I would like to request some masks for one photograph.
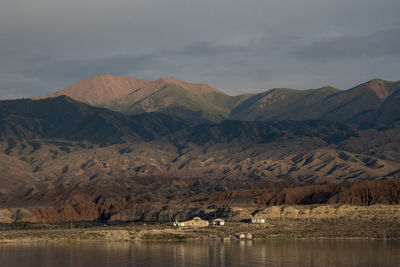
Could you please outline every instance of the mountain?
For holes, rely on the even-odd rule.
[[[32,221],[107,220],[117,216],[133,203],[137,206],[138,216],[144,220],[157,220],[161,209],[167,220],[181,212],[183,205],[187,208],[184,216],[191,216],[194,210],[190,203],[203,203],[203,208],[216,204],[222,205],[229,210],[230,203],[262,205],[330,203],[355,203],[364,205],[399,202],[398,182],[391,182],[400,176],[400,122],[392,122],[390,115],[386,125],[362,125],[330,120],[289,120],[253,121],[225,120],[219,123],[193,123],[171,115],[154,112],[129,115],[82,103],[66,96],[36,100],[25,99],[0,101],[0,192],[0,212],[13,211],[7,220],[14,222],[28,213]],[[382,107],[390,109],[397,93],[389,93]]]
[[[128,114],[133,113],[152,112],[156,111],[172,115],[177,115],[187,119],[198,120],[206,119],[212,121],[220,121],[228,117],[230,112],[231,107],[236,105],[247,96],[241,96],[235,97],[227,95],[218,90],[207,85],[199,84],[194,84],[182,82],[174,78],[163,78],[153,82],[152,87],[157,89],[152,90],[150,94],[145,91],[145,95],[140,88],[132,93],[109,104],[108,107]]]
[[[40,100],[14,100],[0,101],[0,149],[4,155],[4,161],[17,161],[16,166],[28,164],[29,168],[44,179],[48,177],[70,181],[70,179],[86,180],[92,177],[103,178],[127,176],[131,177],[145,175],[179,177],[207,177],[272,181],[282,180],[308,183],[330,181],[356,181],[398,176],[400,167],[400,140],[397,134],[400,124],[396,123],[364,129],[354,125],[336,121],[317,120],[301,121],[244,121],[226,120],[219,123],[208,123],[194,124],[172,116],[160,113],[145,113],[134,115],[128,115],[84,104],[65,96]]]
[[[216,89],[204,84],[198,84],[183,82],[173,77],[163,78],[153,81],[147,81],[134,78],[125,77],[121,77],[113,75],[103,75],[86,80],[81,81],[53,94],[45,96],[33,98],[34,99],[41,99],[64,95],[68,96],[76,100],[97,106],[104,107],[127,114],[136,114],[146,112],[160,112],[172,115],[178,115],[183,118],[200,121],[220,121],[228,117],[231,109],[248,96],[229,96]]]
[[[124,77],[112,75],[103,75],[95,77],[89,79],[80,81],[64,89],[48,95],[39,97],[34,97],[35,100],[47,98],[51,98],[63,95],[67,96],[76,100],[82,102],[92,105],[100,105],[109,103],[111,101],[125,96],[138,88],[143,87],[151,83],[147,81],[129,77]]]
[[[318,89],[298,90],[283,88],[279,88],[270,90],[263,93],[257,94],[247,99],[231,111],[230,117],[234,119],[249,120],[283,119],[290,119],[294,120],[303,119],[313,119],[313,113],[319,113],[319,110],[309,109],[309,106],[320,102],[325,98],[341,91],[337,89],[329,86]],[[303,118],[306,114],[310,118]]]
[[[40,99],[64,95],[68,96],[78,101],[128,114],[137,114],[147,112],[159,112],[198,122],[220,122],[226,119],[243,120],[332,120],[346,122],[367,123],[372,121],[378,123],[392,122],[399,119],[397,110],[400,87],[400,81],[393,82],[376,79],[366,82],[347,90],[340,90],[330,86],[323,87],[318,89],[298,90],[283,88],[272,89],[260,94],[232,96],[205,84],[197,84],[184,82],[172,77],[149,81],[112,75],[103,75],[76,83],[65,89],[52,94],[34,99]]]
[[[281,139],[294,139],[298,137],[311,138],[317,138],[329,144],[337,143],[350,137],[357,136],[357,129],[351,125],[335,121],[312,120],[308,121],[242,121],[226,120],[218,124],[202,124],[193,126],[178,132],[173,136],[180,138],[185,141],[203,146],[217,143],[240,144],[266,144]]]
[[[389,90],[389,96],[385,98],[383,102],[375,109],[371,109],[361,113],[351,119],[351,122],[374,122],[389,123],[394,122],[400,120],[400,90],[398,89],[400,85],[399,81],[390,92]]]
[[[231,117],[236,119],[249,120],[331,120],[362,123],[370,121],[379,122],[389,122],[397,120],[394,103],[398,102],[398,95],[400,92],[400,81],[396,82],[391,82],[378,79],[375,79],[350,89],[342,91],[331,87],[301,91],[289,89],[275,89],[250,97],[232,110]]]
[[[41,140],[46,139],[78,141],[86,141],[91,143],[105,145],[142,140],[150,140],[187,127],[192,124],[179,118],[169,116],[159,113],[147,113],[135,115],[126,115],[106,109],[91,106],[74,100],[66,96],[54,97],[40,100],[27,100],[29,99],[0,101],[0,140],[28,140],[37,139]]]

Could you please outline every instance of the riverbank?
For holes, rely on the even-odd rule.
[[[382,240],[400,240],[400,224],[398,220],[376,221],[378,220],[349,220],[345,218],[340,220],[336,219],[308,220],[296,219],[272,219],[264,224],[251,224],[245,223],[229,222],[224,226],[211,226],[199,228],[178,228],[174,227],[169,224],[145,225],[123,226],[109,226],[82,228],[64,229],[50,229],[4,230],[0,231],[0,243],[26,243],[60,241],[123,241],[146,240],[225,240],[223,241],[235,240],[241,234],[246,234],[250,233],[252,239],[359,239]]]

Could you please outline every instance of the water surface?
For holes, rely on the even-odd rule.
[[[45,267],[62,266],[146,266],[150,267],[155,266],[400,266],[400,241],[242,241],[220,242],[198,241],[176,242],[149,242],[139,241],[137,242],[84,242],[28,244],[0,244],[0,260],[1,266],[41,266]]]

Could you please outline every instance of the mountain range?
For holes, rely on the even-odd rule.
[[[391,82],[375,79],[344,91],[330,87],[306,90],[274,89],[258,94],[230,96],[207,85],[182,82],[174,78],[162,78],[155,81],[146,81],[133,78],[103,75],[73,85],[51,95],[36,98],[0,101],[0,221],[14,221],[23,216],[27,221],[55,221],[109,219],[119,215],[133,203],[141,207],[136,211],[138,217],[153,220],[159,216],[161,208],[166,211],[165,218],[169,219],[180,213],[180,206],[189,203],[204,203],[199,206],[188,206],[188,210],[201,213],[207,205],[222,205],[227,209],[235,203],[261,205],[335,203],[356,203],[361,205],[400,203],[398,180],[400,176],[400,117],[399,106],[400,82]],[[21,207],[30,206],[25,215],[21,216]]]
[[[219,90],[207,85],[183,82],[175,78],[163,78],[153,81],[147,81],[134,78],[109,75],[104,75],[78,82],[51,95],[33,98],[40,99],[65,95],[78,101],[128,114],[137,114],[145,112],[160,112],[194,121],[208,121],[219,122],[226,119],[243,120],[251,121],[256,120],[333,120],[345,122],[365,123],[370,121],[388,123],[396,121],[400,118],[400,111],[397,104],[400,96],[400,81],[392,82],[379,79],[374,79],[356,86],[347,90],[341,90],[328,86],[317,89],[299,90],[284,88],[271,89],[262,93],[233,96],[228,95]]]

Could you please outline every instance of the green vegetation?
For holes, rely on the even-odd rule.
[[[174,240],[178,241],[193,240],[209,240],[236,239],[238,234],[243,233],[251,233],[255,239],[359,239],[386,240],[400,240],[400,224],[389,217],[385,220],[368,220],[362,219],[358,220],[338,219],[271,219],[265,224],[256,225],[247,223],[230,223],[221,227],[187,228],[175,228],[169,225],[154,225],[129,227],[125,226],[91,227],[67,229],[39,227],[31,228],[32,224],[26,228],[21,227],[13,230],[0,230],[0,243],[9,242],[17,243],[22,242],[72,241],[99,240],[119,241],[142,240],[153,241],[166,240]]]
[[[145,233],[142,237],[143,240],[187,240],[189,236],[187,235],[181,234],[167,233],[163,232],[165,233],[152,234],[154,233]]]
[[[231,107],[236,105],[243,98],[242,96],[236,97],[231,96],[218,92],[211,92],[204,94],[197,94],[176,85],[171,84],[149,96],[137,102],[131,104],[111,105],[110,108],[129,114],[135,114],[150,111],[155,111],[162,112],[173,115],[180,115],[187,119],[206,119],[212,121],[220,121],[229,117]]]
[[[243,120],[318,120],[323,119],[359,123],[369,121],[381,121],[385,123],[392,122],[399,119],[398,112],[398,105],[393,103],[398,103],[400,86],[400,82],[392,82],[375,79],[362,84],[348,90],[343,91],[329,86],[318,89],[302,90],[304,91],[283,88],[275,89],[259,94],[253,96],[242,103],[232,110],[231,118]]]

